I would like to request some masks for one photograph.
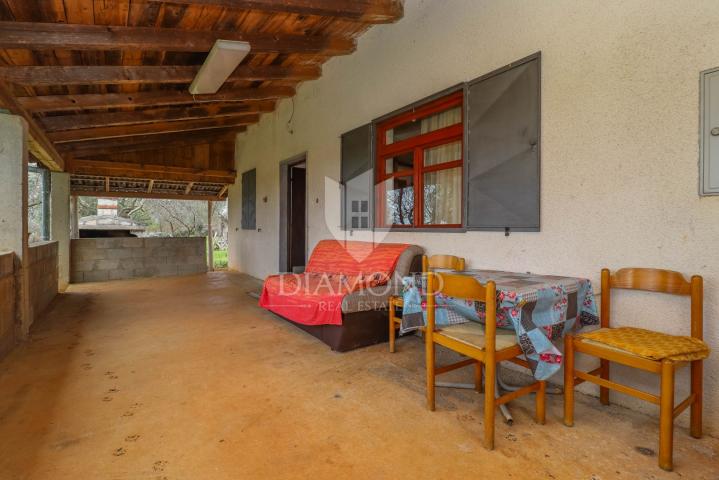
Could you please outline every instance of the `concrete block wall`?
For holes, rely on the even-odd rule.
[[[0,253],[0,359],[11,349],[15,342],[16,302],[15,273],[14,262],[15,256],[13,252]]]
[[[170,238],[123,238],[72,239],[71,244],[71,264],[70,279],[71,283],[93,282],[144,277],[186,275],[207,272],[206,237]]]
[[[41,243],[31,244],[28,249],[27,265],[29,280],[30,312],[30,317],[34,323],[58,293],[58,241],[51,241]]]

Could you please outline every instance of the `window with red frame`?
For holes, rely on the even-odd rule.
[[[376,227],[420,228],[459,228],[462,224],[463,154],[463,93],[459,91],[389,119],[377,125],[376,186]]]

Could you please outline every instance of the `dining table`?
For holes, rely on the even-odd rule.
[[[490,280],[496,283],[496,320],[498,328],[514,330],[519,345],[536,379],[544,381],[559,371],[563,357],[556,344],[567,334],[585,326],[598,325],[599,321],[596,302],[591,281],[585,278],[531,273],[510,272],[495,270],[472,269],[459,272],[438,270],[437,272],[464,275],[474,278],[484,285]],[[484,323],[485,303],[472,299],[453,298],[438,292],[435,296],[435,323],[437,328],[447,325],[470,322]],[[403,278],[403,307],[400,334],[419,329],[426,325],[426,277],[422,273]]]

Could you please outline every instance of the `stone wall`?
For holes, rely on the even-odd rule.
[[[29,246],[27,264],[29,279],[30,317],[34,323],[45,310],[58,293],[58,242],[54,241],[32,244]]]
[[[188,238],[116,238],[72,239],[71,244],[71,283],[93,282],[144,277],[186,275],[207,272],[206,245],[206,237],[190,237]]]
[[[7,252],[5,253],[0,253],[0,357],[7,353],[15,343],[16,301],[16,295],[14,269],[14,260],[15,256],[13,252]]]

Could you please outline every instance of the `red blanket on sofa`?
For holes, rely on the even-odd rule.
[[[400,255],[410,245],[404,244],[374,244],[370,242],[351,241],[321,240],[312,252],[304,274],[286,274],[269,276],[265,281],[259,303],[260,306],[295,322],[307,325],[342,325],[341,305],[344,296],[356,290],[386,284],[390,279]]]

